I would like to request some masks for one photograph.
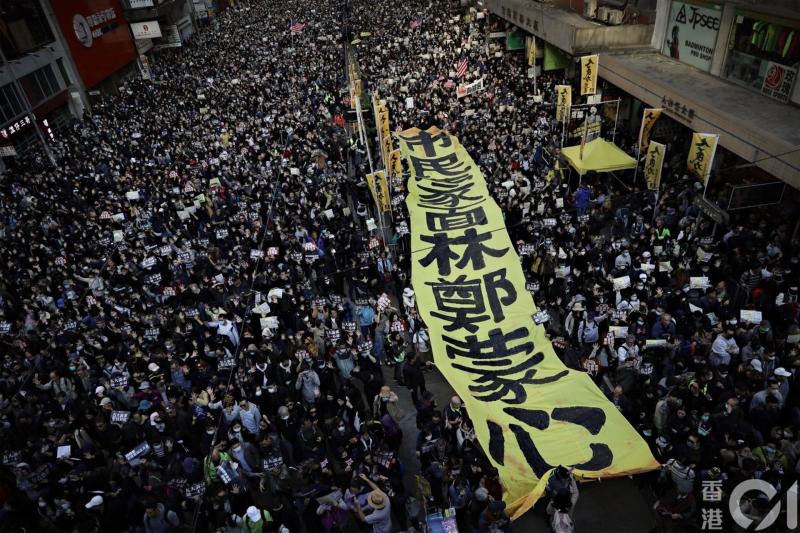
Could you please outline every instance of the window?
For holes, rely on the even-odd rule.
[[[0,32],[0,44],[7,60],[12,60],[54,41],[53,35],[47,20],[39,4],[39,0],[0,0],[0,19],[4,27],[4,31]]]
[[[5,123],[21,114],[24,110],[24,106],[20,97],[14,85],[10,84],[0,88],[0,123]]]
[[[32,107],[34,107],[51,96],[59,92],[61,89],[56,78],[51,65],[47,65],[22,78],[20,81],[25,90],[28,95]]]
[[[65,86],[71,85],[71,81],[69,76],[67,72],[62,58],[57,58],[57,65],[60,73],[64,82]]]
[[[767,15],[751,14],[739,10],[737,16],[723,75],[734,83],[753,89],[765,95],[786,102],[790,97],[797,72],[792,66],[800,62],[800,22],[795,22],[785,19],[773,19]]]

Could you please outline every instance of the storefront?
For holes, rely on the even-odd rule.
[[[796,84],[797,74],[796,66],[800,61],[800,21],[774,17],[737,9],[736,20],[729,43],[730,45],[723,72],[723,76],[731,81],[782,102],[791,101],[796,104],[800,104],[800,85]]]

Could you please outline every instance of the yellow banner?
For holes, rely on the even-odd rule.
[[[660,108],[645,108],[643,112],[643,116],[640,129],[639,142],[639,153],[643,153],[647,150],[652,129],[655,123],[661,115],[663,110]]]
[[[652,470],[659,467],[645,442],[584,372],[567,369],[555,353],[542,325],[537,325],[534,316],[537,312],[499,207],[491,198],[481,171],[456,138],[434,127],[424,132],[414,127],[399,134],[401,151],[411,170],[407,201],[412,229],[412,282],[423,319],[429,328],[435,364],[465,403],[481,445],[499,471],[506,490],[504,497],[513,518],[521,515],[534,504],[544,488],[536,484],[557,465],[573,467],[580,479],[607,478]]]
[[[369,173],[365,176],[377,208],[384,212],[390,210],[390,196],[388,187],[388,183],[385,171],[380,170],[373,173]]]
[[[526,39],[526,44],[527,60],[528,66],[535,66],[536,54],[536,42],[534,36],[528,36]]]
[[[378,182],[380,190],[380,198],[382,211],[386,212],[391,209],[391,204],[390,206],[391,199],[387,174],[386,170],[381,170],[375,172]]]
[[[581,95],[592,95],[596,93],[597,77],[599,62],[599,55],[590,55],[581,57]]]
[[[555,89],[556,93],[556,120],[560,122],[566,119],[569,114],[569,110],[571,105],[571,86],[567,85],[556,85]]]
[[[402,169],[401,154],[399,149],[391,151],[389,155],[389,164],[388,166],[391,178],[398,178],[402,177]]]
[[[687,167],[690,173],[703,180],[704,186],[706,185],[708,180],[719,137],[717,134],[713,134],[693,133],[692,141],[687,160]]]
[[[644,164],[644,175],[646,180],[647,186],[649,190],[659,190],[662,170],[666,147],[664,144],[652,141],[648,148]]]

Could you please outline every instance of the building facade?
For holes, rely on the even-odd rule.
[[[487,0],[490,11],[573,57],[600,51],[599,77],[638,101],[632,108],[639,112],[642,107],[663,108],[666,115],[691,131],[720,134],[720,147],[736,158],[737,166],[758,169],[766,176],[779,179],[795,188],[800,188],[800,85],[797,81],[800,53],[800,2],[793,0],[762,2],[751,0],[707,1],[699,0],[666,0],[633,2],[556,0],[544,3],[528,0]]]

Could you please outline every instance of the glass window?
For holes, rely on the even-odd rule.
[[[59,92],[60,88],[58,81],[51,65],[48,65],[41,69],[42,77],[45,78],[49,87],[49,94],[54,94]]]
[[[23,112],[23,106],[16,89],[12,83],[1,88],[0,89],[0,121],[4,123],[14,118]]]
[[[63,59],[59,58],[57,61],[57,65],[60,73],[64,82],[65,86],[71,85],[71,81],[64,64]]]
[[[0,0],[0,17],[5,31],[0,32],[0,45],[8,60],[15,59],[44,45],[54,41],[54,38],[47,20],[42,10],[38,0]]]
[[[736,22],[729,45],[729,50],[723,75],[731,81],[782,101],[788,101],[797,75],[797,70],[791,67],[800,61],[800,22],[789,21],[785,19],[777,20],[740,11],[737,15]]]
[[[51,96],[59,92],[60,88],[56,79],[51,65],[48,65],[22,78],[20,81],[28,96],[32,107],[34,107]]]

